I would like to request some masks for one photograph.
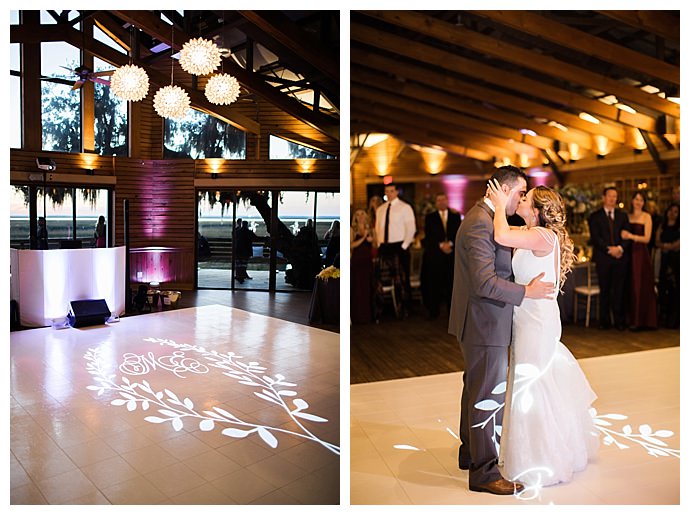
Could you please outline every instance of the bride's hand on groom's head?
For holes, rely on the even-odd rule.
[[[510,197],[513,193],[512,191],[508,194],[505,193],[497,179],[493,179],[488,181],[487,186],[487,197],[491,200],[494,205],[500,205],[505,206],[508,204]]]

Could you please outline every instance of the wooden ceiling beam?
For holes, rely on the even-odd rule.
[[[260,135],[260,124],[248,117],[240,113],[233,107],[215,105],[209,102],[201,91],[197,91],[179,86],[186,91],[190,98],[191,105],[199,110],[212,115],[244,131]],[[79,48],[83,47],[85,51],[115,66],[122,66],[130,63],[129,57],[108,46],[89,35],[85,35],[75,29],[66,30],[65,41]],[[169,85],[169,78],[167,74],[160,73],[148,67],[147,72],[151,83],[162,87]],[[135,60],[134,64],[142,64]]]
[[[501,41],[497,39],[420,13],[409,11],[364,11],[367,16],[455,45],[498,58],[572,83],[597,89],[656,111],[676,117],[680,117],[680,106],[658,96],[649,94],[639,89],[616,80],[551,57]]]
[[[69,24],[57,24],[33,26],[23,24],[18,25],[10,25],[10,43],[33,44],[38,44],[44,42],[50,42],[63,41],[66,39],[68,31],[73,30]]]
[[[377,132],[388,133],[399,139],[429,147],[441,147],[446,151],[457,155],[469,157],[486,162],[492,162],[497,157],[502,158],[506,157],[511,159],[515,156],[504,149],[498,149],[477,144],[465,146],[460,144],[456,141],[451,141],[446,134],[430,131],[425,129],[421,130],[410,121],[392,120],[385,116],[376,116],[364,111],[354,110],[355,119],[363,122],[354,121],[355,126],[362,129],[367,128],[365,132]]]
[[[339,123],[329,116],[312,110],[297,100],[287,96],[268,84],[258,75],[241,67],[231,59],[222,58],[225,72],[233,75],[245,88],[261,97],[270,103],[336,141],[339,141]],[[173,28],[149,11],[112,11],[115,15],[143,30],[157,39],[179,50],[185,42],[193,37],[182,31]]]
[[[630,49],[626,47],[589,34],[540,15],[532,11],[506,10],[489,10],[485,11],[471,11],[491,20],[520,31],[597,58],[623,68],[633,70],[662,80],[672,84],[680,85],[680,68],[664,61]]]
[[[680,16],[674,16],[671,11],[624,10],[620,11],[614,10],[601,10],[597,12],[631,26],[639,28],[647,32],[650,32],[665,39],[679,43],[680,41]]]
[[[575,143],[583,149],[591,149],[591,134],[571,128],[566,132],[552,126],[534,121],[526,115],[514,114],[506,110],[515,109],[522,99],[506,95],[502,95],[488,89],[454,79],[446,75],[405,64],[404,68],[409,68],[410,73],[398,66],[385,71],[413,80],[422,81],[430,87],[417,85],[408,81],[401,83],[382,75],[373,73],[358,65],[351,65],[351,76],[361,82],[368,80],[378,88],[408,96],[427,99],[438,105],[445,105],[451,109],[505,125],[517,130],[522,129],[529,129],[542,136],[567,143]],[[376,58],[388,59],[368,52],[368,58],[356,61],[373,67],[382,64]],[[487,102],[506,109],[490,109],[481,104],[469,101],[459,96],[458,92],[482,102]],[[534,102],[534,109],[525,111],[537,116],[544,106]],[[451,93],[445,93],[435,89],[428,89],[436,87],[442,88]],[[356,49],[351,49],[351,55],[357,55]]]
[[[546,99],[556,103],[633,126],[651,131],[655,129],[655,119],[639,113],[629,113],[577,93],[569,92],[517,74],[509,72],[433,47],[374,29],[360,24],[352,23],[350,31],[352,39],[373,47],[388,51],[420,62],[472,77],[535,97]],[[565,123],[556,118],[550,118]]]
[[[552,139],[539,136],[533,136],[522,133],[518,130],[508,128],[450,111],[446,108],[429,102],[429,96],[422,97],[414,95],[410,96],[401,96],[392,91],[384,91],[368,87],[369,81],[359,82],[355,81],[351,85],[351,95],[398,109],[404,109],[409,112],[426,115],[453,125],[461,126],[469,130],[477,130],[492,136],[523,143],[538,148],[552,148],[554,143]]]
[[[492,154],[471,148],[451,144],[443,146],[443,150],[453,155],[466,158],[470,164],[479,161],[489,163],[493,163],[494,156]],[[415,144],[423,147],[427,147],[431,148],[438,147],[438,140],[427,136],[420,136],[419,131],[410,130],[406,129],[402,130],[398,127],[398,133],[399,139],[403,140],[407,144]],[[366,122],[356,121],[351,123],[351,128],[354,134],[364,134],[372,132],[372,128],[376,128],[380,132],[387,132],[386,129],[378,126],[373,122]]]
[[[279,11],[250,11],[240,10],[239,13],[252,24],[295,54],[308,62],[327,77],[334,81],[339,82],[339,56],[330,54],[319,41],[311,38],[297,25]]]
[[[237,28],[247,36],[247,37],[263,46],[279,57],[281,63],[292,71],[300,74],[306,77],[307,88],[312,89],[321,87],[321,92],[328,100],[333,105],[338,109],[340,104],[339,93],[339,82],[327,76],[318,68],[312,63],[299,54],[296,54],[292,48],[285,46],[282,42],[275,39],[259,27],[245,20],[244,24]],[[338,62],[338,58],[334,58],[335,62]]]
[[[526,154],[532,158],[540,153],[537,148],[529,145],[492,136],[479,134],[460,126],[450,124],[445,120],[440,120],[432,116],[424,116],[415,111],[406,110],[404,105],[394,110],[366,99],[351,95],[351,105],[377,116],[385,117],[400,123],[407,123],[412,121],[418,130],[426,130],[442,132],[447,135],[445,141],[457,143],[470,146],[475,145],[481,145],[485,148],[499,150],[508,155],[513,157],[518,154]]]

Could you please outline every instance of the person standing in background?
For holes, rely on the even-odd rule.
[[[403,289],[403,299],[404,315],[409,309],[409,303],[411,296],[411,292],[409,276],[410,272],[410,259],[409,248],[414,240],[416,229],[415,215],[411,205],[403,201],[399,197],[397,186],[393,184],[387,184],[384,190],[387,202],[378,207],[376,214],[376,233],[379,243],[379,254],[382,259],[388,259],[394,262],[398,261],[398,270]]]
[[[95,244],[96,248],[106,248],[106,231],[105,218],[102,214],[99,218],[95,228],[94,236],[96,245]]]
[[[46,220],[43,216],[38,219],[38,224],[37,235],[38,247],[37,245],[38,250],[48,250],[48,233],[47,229]]]
[[[647,245],[651,239],[653,223],[651,215],[644,210],[646,199],[642,191],[638,191],[633,194],[629,215],[630,229],[621,231],[621,237],[632,242],[630,259],[631,263],[628,282],[630,286],[629,293],[629,314],[630,330],[657,329],[657,303],[654,288],[654,274],[651,258]]]
[[[678,204],[671,203],[666,210],[663,221],[658,230],[656,244],[661,252],[661,259],[658,288],[659,294],[660,318],[660,324],[668,328],[675,329],[679,327],[680,321],[680,208]]]
[[[593,250],[592,260],[595,264],[601,293],[600,297],[599,328],[603,330],[610,329],[611,312],[613,312],[614,326],[619,330],[623,331],[626,327],[626,314],[624,296],[631,244],[631,240],[626,240],[621,237],[622,230],[631,231],[627,213],[617,208],[618,194],[616,187],[610,186],[603,189],[603,206],[591,214],[588,220]]]
[[[436,319],[440,313],[440,304],[444,303],[449,310],[452,293],[454,262],[453,256],[455,236],[461,222],[460,213],[448,208],[448,199],[445,193],[438,193],[435,198],[436,211],[427,214],[425,218],[421,279],[422,297],[430,319]]]

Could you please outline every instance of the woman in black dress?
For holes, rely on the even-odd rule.
[[[368,215],[364,209],[356,209],[352,219],[350,240],[351,258],[351,323],[356,324],[370,323],[373,318],[373,301],[374,285],[372,252],[376,244],[374,228],[370,224]]]
[[[680,312],[680,205],[673,203],[666,209],[663,221],[657,232],[656,246],[661,250],[661,261],[658,286],[660,310],[660,319],[665,327],[674,329],[679,328]]]

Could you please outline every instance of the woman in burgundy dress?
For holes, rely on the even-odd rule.
[[[630,289],[629,318],[630,330],[651,329],[657,329],[657,302],[654,287],[654,276],[650,253],[647,245],[651,238],[653,221],[650,214],[644,211],[646,199],[643,192],[639,191],[633,194],[629,219],[631,231],[624,230],[620,233],[622,238],[632,240],[630,274],[629,281]]]
[[[350,240],[351,258],[351,323],[356,324],[362,324],[371,322],[373,318],[373,300],[374,286],[372,251],[375,245],[375,236],[373,227],[369,222],[369,217],[364,209],[356,209],[353,215]]]

